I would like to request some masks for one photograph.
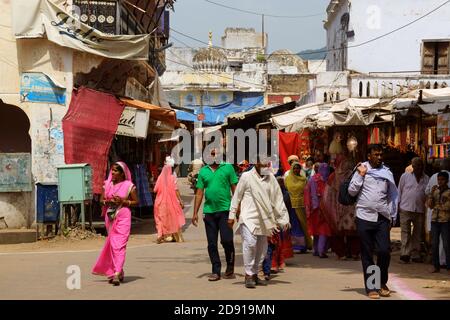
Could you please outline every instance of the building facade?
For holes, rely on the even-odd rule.
[[[333,101],[330,96],[350,97],[363,98],[385,98],[394,97],[410,90],[418,89],[447,87],[450,79],[450,22],[447,18],[450,14],[450,6],[446,5],[439,7],[442,3],[437,0],[405,0],[397,1],[379,0],[368,2],[362,1],[332,0],[327,9],[327,19],[324,24],[327,34],[327,70],[329,74],[318,77],[316,95],[318,102]]]
[[[122,96],[127,95],[142,99],[142,92],[151,100],[151,94],[147,88],[165,71],[164,52],[157,49],[167,44],[168,32],[168,9],[174,1],[146,1],[147,16],[129,4],[137,5],[137,1],[128,0],[128,5],[115,1],[64,1],[56,0],[28,1],[0,1],[0,46],[2,50],[0,61],[0,133],[0,163],[6,167],[0,167],[0,213],[4,216],[9,228],[31,228],[36,222],[35,201],[36,183],[57,183],[57,166],[64,164],[64,137],[62,127],[62,120],[68,110],[73,90],[81,86]],[[154,37],[145,39],[148,43],[142,59],[120,59],[87,51],[82,48],[78,50],[58,43],[41,34],[25,34],[17,31],[18,23],[26,27],[40,29],[41,25],[26,26],[27,20],[33,12],[52,15],[53,9],[69,17],[60,21],[61,25],[68,20],[86,22],[84,28],[92,28],[90,32],[100,32],[117,35],[132,35],[147,34],[152,30],[156,30]],[[67,30],[75,35],[76,30],[69,26]],[[131,40],[128,45],[133,48]],[[33,5],[36,10],[30,10]]]

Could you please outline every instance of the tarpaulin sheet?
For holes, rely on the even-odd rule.
[[[64,151],[66,164],[87,163],[91,165],[93,172],[93,189],[94,193],[101,194],[106,171],[107,159],[112,140],[117,130],[119,121],[124,108],[124,104],[113,95],[82,87],[77,91],[73,92],[69,109],[62,122],[64,137]]]
[[[105,57],[117,59],[138,60],[148,60],[150,35],[148,34],[134,35],[110,35],[102,32],[83,23],[73,15],[65,11],[67,1],[55,0],[15,0],[12,2],[13,26],[13,31],[16,38],[42,38],[45,34],[50,41],[62,46]]]
[[[290,155],[295,155],[299,156],[300,138],[299,134],[295,132],[289,133],[283,132],[279,132],[279,158],[284,172],[290,169],[290,167],[287,160]]]
[[[216,106],[203,106],[202,108],[205,115],[205,119],[203,121],[203,125],[212,126],[224,123],[226,117],[231,114],[248,111],[252,109],[257,106],[261,106],[263,104],[264,100],[263,96],[258,96],[254,97],[248,97]],[[187,108],[192,110],[192,113],[186,112],[187,111],[177,110],[176,113],[177,119],[182,121],[197,122],[197,115],[201,113],[200,110],[200,106],[192,107],[186,107]]]

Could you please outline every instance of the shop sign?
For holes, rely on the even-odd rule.
[[[147,138],[147,133],[149,121],[150,111],[146,110],[139,110],[135,108],[125,107],[120,119],[118,127],[116,134],[120,135],[141,138]]]
[[[20,98],[22,102],[48,103],[52,103],[56,104],[65,105],[66,101],[66,89],[55,84],[48,76],[43,73],[36,73],[29,72],[21,74],[20,93]]]

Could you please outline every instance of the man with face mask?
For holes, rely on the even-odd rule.
[[[217,281],[221,279],[221,260],[219,254],[217,245],[219,233],[221,238],[221,243],[225,252],[227,268],[223,277],[226,279],[230,279],[234,278],[235,249],[233,239],[233,231],[229,229],[227,223],[229,215],[231,196],[234,192],[238,181],[235,171],[232,165],[221,161],[217,149],[212,149],[210,155],[204,161],[209,164],[202,167],[199,173],[197,182],[193,217],[192,222],[194,226],[198,226],[198,214],[204,195],[205,197],[205,203],[203,209],[203,222],[204,220],[208,244],[208,251],[212,267],[212,273],[208,278],[209,281]]]
[[[256,285],[264,283],[257,276],[259,268],[267,251],[267,237],[281,230],[286,230],[290,227],[289,220],[289,214],[284,203],[283,195],[279,185],[275,177],[270,169],[270,160],[259,157],[254,168],[247,172],[243,173],[237,186],[236,191],[232,199],[228,223],[229,227],[232,228],[235,220],[238,209],[240,206],[239,229],[242,237],[243,247],[243,254],[245,270],[245,287],[254,289]]]

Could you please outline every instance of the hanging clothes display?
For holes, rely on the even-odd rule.
[[[149,207],[153,206],[153,201],[149,186],[148,175],[146,166],[142,164],[137,164],[139,165],[135,165],[134,169],[136,186],[138,194],[139,202],[139,207]]]

